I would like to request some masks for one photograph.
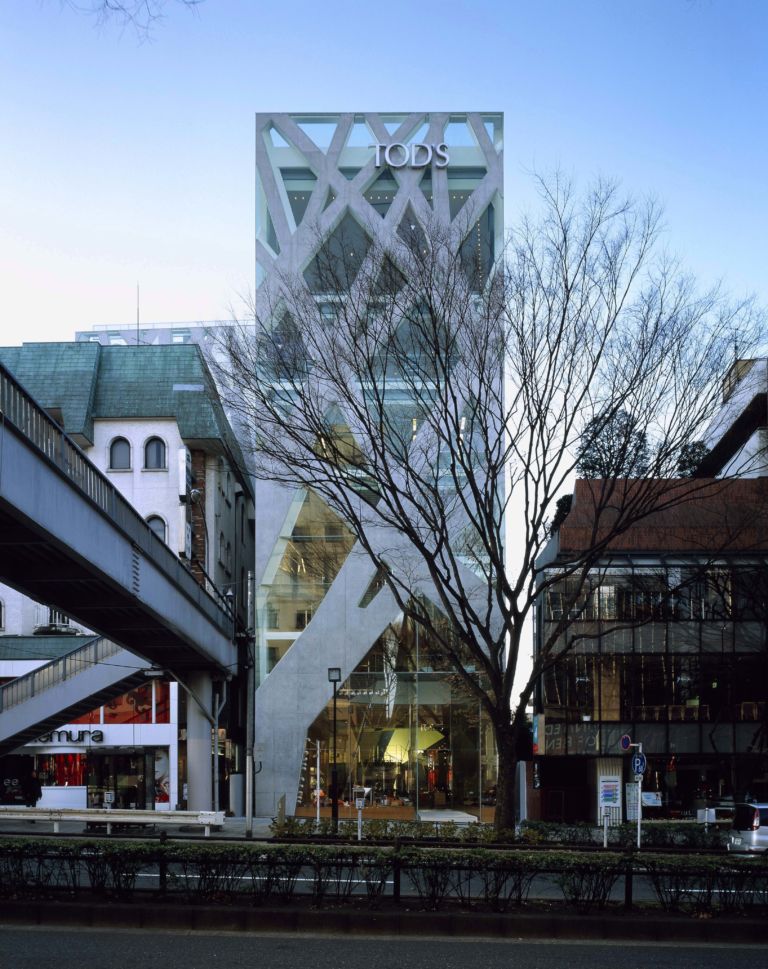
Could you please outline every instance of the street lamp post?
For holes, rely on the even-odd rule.
[[[337,763],[337,685],[341,679],[341,669],[336,667],[328,668],[328,679],[333,685],[333,745],[332,752],[333,756],[331,774],[332,821],[334,834],[338,834],[338,786]]]

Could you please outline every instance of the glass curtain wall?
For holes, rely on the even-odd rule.
[[[273,554],[268,587],[262,589],[259,606],[261,646],[261,669],[263,674],[268,674],[308,624],[342,566],[354,543],[353,536],[340,520],[315,493],[303,490],[298,493],[295,504]]]
[[[378,814],[411,818],[419,810],[451,808],[478,815],[482,807],[490,819],[495,792],[496,758],[492,730],[476,698],[446,662],[438,647],[408,621],[390,626],[349,678],[340,687],[337,694],[336,747],[340,797],[348,806],[353,802],[353,788],[365,788],[367,802],[378,809]],[[322,805],[328,807],[333,740],[332,701],[316,719],[308,734],[299,813],[313,813],[318,786]],[[316,773],[316,745],[319,740],[321,753],[319,785]]]
[[[548,636],[565,613],[572,622],[558,645],[565,655],[542,677],[540,703],[545,719],[545,756],[591,755],[620,756],[619,739],[625,732],[641,743],[649,761],[645,789],[661,793],[662,813],[687,814],[715,799],[768,794],[768,659],[764,605],[766,577],[759,569],[656,568],[602,571],[577,598],[566,581],[543,597],[541,635]]]

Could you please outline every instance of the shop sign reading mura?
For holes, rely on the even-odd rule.
[[[422,143],[414,143],[410,145],[396,142],[388,145],[380,144],[370,145],[375,151],[375,167],[380,168],[385,164],[391,168],[401,168],[407,166],[414,168],[424,168],[431,164],[434,159],[435,168],[445,168],[449,163],[449,155],[447,145],[443,143],[435,145]]]
[[[67,730],[62,729],[55,730],[38,738],[38,743],[60,743],[69,744],[86,743],[90,741],[92,743],[103,743],[104,739],[104,735],[102,730]]]

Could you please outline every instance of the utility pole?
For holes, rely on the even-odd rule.
[[[245,839],[253,839],[254,768],[254,702],[255,672],[254,668],[255,618],[254,572],[249,571],[247,577],[247,608],[245,640],[246,662],[246,750],[245,773]]]

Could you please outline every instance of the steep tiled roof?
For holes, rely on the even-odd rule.
[[[24,387],[45,409],[60,409],[64,426],[68,433],[89,442],[93,440],[93,402],[101,347],[94,343],[26,343],[20,347],[0,347],[0,360]]]
[[[611,540],[608,547],[611,552],[625,553],[736,554],[764,554],[768,549],[768,478],[748,479],[679,479],[664,481],[590,479],[576,481],[572,508],[559,530],[559,553],[570,556],[594,545],[594,534],[605,536],[627,508],[635,507],[647,512]]]
[[[106,346],[89,342],[74,343],[25,344],[20,347],[0,348],[0,360],[44,409],[60,409],[65,431],[92,444],[94,419],[175,418],[184,441],[217,447],[227,452],[246,490],[250,493],[243,456],[219,400],[212,378],[198,345]]]

